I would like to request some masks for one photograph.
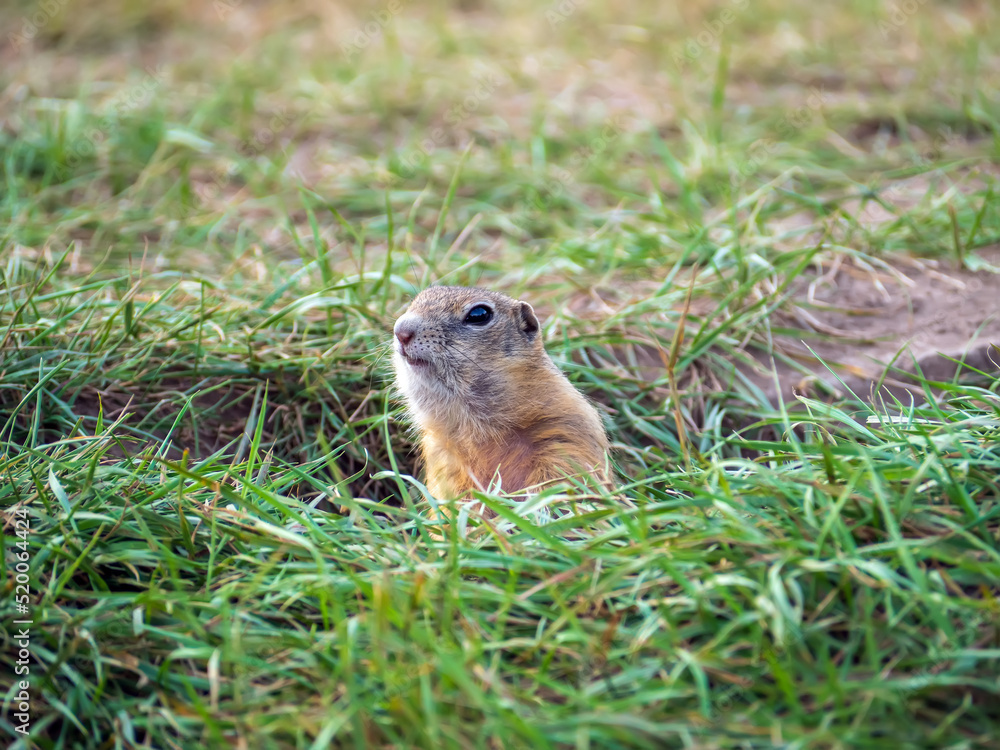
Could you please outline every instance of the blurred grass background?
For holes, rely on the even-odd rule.
[[[842,269],[886,275],[902,262],[994,273],[982,254],[1000,241],[997,177],[1000,112],[1000,9],[987,2],[845,2],[818,7],[768,0],[674,3],[332,2],[17,0],[0,7],[0,284],[0,455],[7,594],[22,554],[31,558],[33,722],[26,738],[6,705],[0,728],[15,747],[996,747],[998,722],[999,414],[995,378],[938,384],[932,405],[806,398],[786,406],[760,387],[761,359],[803,369],[773,345],[803,303],[797,284]],[[548,349],[607,415],[627,504],[597,497],[579,511],[544,523],[491,497],[503,520],[500,533],[465,517],[440,539],[430,535],[408,437],[389,389],[385,353],[391,323],[417,288],[438,282],[490,285],[530,300],[544,316]],[[16,668],[12,625],[0,659]],[[0,676],[8,700],[16,682]]]

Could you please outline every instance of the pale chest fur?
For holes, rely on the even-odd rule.
[[[498,480],[501,490],[508,493],[516,492],[530,485],[530,479],[537,473],[538,451],[530,441],[516,436],[511,436],[502,441],[481,443],[473,450],[452,440],[439,438],[433,435],[426,435],[422,443],[422,449],[427,468],[428,488],[435,497],[457,497],[473,490],[485,490]]]

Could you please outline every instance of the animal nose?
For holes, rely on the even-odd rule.
[[[401,317],[396,323],[394,327],[394,335],[400,342],[404,346],[410,343],[416,334],[416,327],[414,322]]]

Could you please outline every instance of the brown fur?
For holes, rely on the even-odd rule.
[[[398,384],[418,432],[426,468],[428,490],[440,500],[466,496],[474,489],[484,490],[498,482],[504,493],[513,494],[556,480],[584,473],[609,486],[607,459],[608,441],[598,413],[561,373],[544,350],[537,320],[530,305],[487,290],[458,287],[432,287],[419,294],[395,325],[394,356]],[[469,310],[482,303],[494,311],[490,325],[479,327],[463,322]],[[413,365],[406,357],[426,363]]]

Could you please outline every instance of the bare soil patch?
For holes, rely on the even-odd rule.
[[[996,376],[1000,363],[1000,286],[1000,246],[977,254],[974,263],[981,266],[975,273],[950,262],[897,257],[879,267],[866,267],[842,256],[818,272],[804,274],[795,291],[795,304],[772,322],[783,330],[774,337],[774,348],[801,365],[803,370],[777,360],[772,367],[770,355],[760,351],[754,355],[761,366],[746,374],[767,393],[789,401],[797,393],[824,390],[843,393],[845,385],[858,396],[866,399],[880,381],[895,396],[922,395],[922,389],[914,384],[912,374],[918,371],[930,380],[949,381],[955,378]],[[779,394],[775,393],[773,372],[777,370]]]

